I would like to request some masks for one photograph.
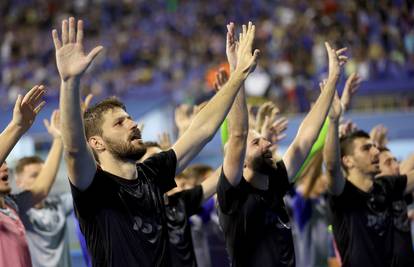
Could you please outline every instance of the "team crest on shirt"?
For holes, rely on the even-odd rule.
[[[367,214],[367,227],[372,230],[377,234],[381,236],[384,234],[387,228],[387,224],[390,222],[388,220],[389,216],[388,212],[381,212],[379,213],[374,213],[376,214],[370,213],[372,214]]]
[[[133,230],[137,231],[144,235],[147,241],[153,244],[155,244],[159,239],[161,235],[161,225],[158,224],[153,222],[152,223],[144,222],[139,216],[135,216],[134,219]]]
[[[178,208],[174,207],[166,207],[167,226],[168,226],[169,239],[172,244],[178,244],[183,241],[182,240],[187,224],[187,219],[186,215],[184,211],[184,207],[179,206],[178,204]]]

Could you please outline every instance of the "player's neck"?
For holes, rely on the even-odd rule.
[[[101,164],[100,165],[103,170],[122,178],[129,180],[137,179],[137,175],[136,162],[131,160],[131,161],[120,160],[112,157],[113,158],[104,158],[99,160],[101,160]]]
[[[358,188],[363,191],[365,192],[369,192],[371,189],[373,185],[373,182],[374,178],[371,174],[367,174],[355,171],[353,171],[348,175],[347,179]]]
[[[247,182],[252,186],[260,190],[267,190],[269,185],[269,176],[265,174],[260,173],[249,168],[245,168],[244,171],[244,176]]]

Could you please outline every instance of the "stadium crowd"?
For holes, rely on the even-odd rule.
[[[224,60],[223,53],[225,48],[220,39],[225,30],[222,25],[230,21],[241,22],[251,18],[257,25],[256,45],[262,52],[260,68],[251,79],[260,84],[257,94],[277,99],[287,99],[296,105],[284,105],[285,101],[278,103],[281,109],[293,112],[305,112],[314,98],[316,85],[326,71],[326,60],[321,56],[324,52],[323,41],[328,38],[334,44],[341,44],[352,48],[352,57],[345,70],[347,76],[356,70],[363,80],[407,80],[414,77],[414,4],[409,0],[380,1],[372,0],[364,1],[304,0],[284,1],[262,0],[216,0],[212,6],[211,1],[161,0],[148,1],[86,0],[67,1],[49,0],[7,0],[0,3],[2,22],[0,26],[1,54],[0,90],[2,97],[2,108],[14,102],[18,94],[34,83],[43,83],[54,90],[48,90],[47,96],[57,100],[58,82],[54,77],[53,45],[47,37],[49,28],[70,14],[84,17],[90,37],[86,44],[87,48],[92,43],[100,43],[105,46],[105,57],[94,63],[83,89],[85,94],[90,92],[97,96],[119,95],[123,96],[148,87],[155,91],[178,93],[180,100],[189,99],[193,103],[212,90],[213,72]]]
[[[409,1],[299,1],[219,0],[214,2],[169,0],[145,1],[94,1],[78,0],[73,2],[17,0],[0,2],[0,9],[5,22],[1,24],[1,75],[2,107],[13,106],[11,119],[0,134],[0,266],[70,267],[72,263],[67,232],[70,214],[76,215],[77,236],[87,266],[247,266],[414,267],[414,246],[413,239],[414,211],[409,208],[414,198],[414,155],[408,156],[399,162],[391,151],[385,126],[377,125],[368,133],[344,117],[362,84],[370,81],[409,80],[414,74],[414,4]],[[145,142],[142,138],[143,126],[138,124],[120,99],[147,88],[178,95],[174,121],[179,134],[174,141],[165,132]],[[44,123],[51,145],[45,161],[36,155],[20,158],[11,170],[6,160],[14,147],[33,125],[38,115],[49,102],[58,102],[59,106]],[[193,160],[213,138],[220,130],[222,146],[215,149],[221,166],[193,164]],[[304,112],[304,117],[285,151],[278,150],[289,126],[287,112]],[[62,161],[71,193],[55,195],[50,194]],[[248,96],[264,96],[271,100],[253,107],[247,103]],[[184,103],[185,98],[191,98],[192,105]],[[17,188],[10,186],[13,178]]]

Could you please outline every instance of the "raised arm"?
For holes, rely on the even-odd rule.
[[[180,104],[175,110],[175,123],[178,131],[177,138],[178,139],[182,136],[189,127],[193,118],[194,114],[194,108],[187,104]]]
[[[329,43],[325,43],[328,54],[329,62],[329,71],[328,80],[324,89],[321,93],[316,102],[301,124],[297,134],[293,142],[289,147],[283,158],[285,164],[287,169],[289,180],[294,183],[296,174],[299,170],[316,140],[322,127],[330,107],[333,98],[336,91],[336,86],[340,73],[340,66],[345,62],[347,58],[341,54],[347,49],[341,49],[336,51],[330,47]]]
[[[225,149],[223,165],[223,169],[224,173],[228,180],[233,186],[238,185],[242,177],[244,160],[246,148],[246,140],[248,132],[248,114],[245,96],[244,87],[239,92],[233,105],[230,111],[228,116],[229,134],[229,138]]]
[[[21,137],[32,125],[37,115],[45,104],[45,101],[42,101],[42,97],[45,92],[44,85],[35,85],[23,98],[20,94],[16,101],[13,111],[13,117],[11,121],[8,125],[3,131],[0,135],[0,165],[3,163],[13,148]]]
[[[353,96],[355,95],[359,88],[361,81],[360,77],[356,73],[352,73],[348,78],[345,84],[342,95],[340,99],[342,110],[342,114],[347,111],[350,107],[352,100]],[[325,141],[329,123],[329,119],[327,117],[317,139],[313,145],[310,152],[301,167],[299,171],[296,175],[295,180],[300,177],[303,172],[309,163],[316,154],[322,151]],[[326,85],[327,80],[324,80],[319,84],[322,91]],[[352,129],[348,128],[353,126],[351,125],[353,124],[347,125],[347,128],[342,128],[348,131]],[[341,125],[339,128],[341,133]]]
[[[243,172],[243,167],[246,148],[246,142],[248,131],[248,113],[244,88],[243,85],[240,91],[239,91],[228,115],[227,119],[228,123],[229,135],[225,150],[223,164],[223,172],[230,183],[234,186],[238,185],[241,179]],[[237,47],[234,28],[234,24],[232,22],[227,26],[228,30],[227,35],[226,50],[227,56],[230,66],[230,71],[235,71],[237,67],[237,55],[236,51]],[[246,30],[243,26],[243,34],[246,34]]]
[[[38,176],[35,181],[30,187],[31,188],[26,188],[25,194],[22,194],[22,197],[27,198],[22,201],[27,204],[28,208],[32,207],[47,197],[56,178],[60,163],[62,154],[63,146],[61,138],[60,125],[60,115],[58,110],[55,110],[51,116],[50,123],[48,120],[44,120],[45,127],[53,139],[52,145],[49,152],[48,156]]]
[[[235,186],[240,182],[242,176],[244,159],[246,147],[246,140],[248,132],[248,113],[244,90],[243,86],[238,93],[234,102],[229,112],[227,119],[229,130],[229,137],[226,143],[226,147],[224,155],[223,166],[222,166],[224,174],[230,183]],[[230,67],[230,71],[232,72],[236,69],[237,63],[237,46],[234,29],[234,23],[227,24],[228,33],[227,31],[226,52]],[[215,172],[208,177],[202,184],[203,190],[203,196],[204,200],[209,199],[212,195],[216,193],[216,189],[221,170],[219,167]],[[224,86],[229,79],[225,70],[220,70],[217,76],[215,87],[218,92],[223,89]]]
[[[252,47],[255,31],[255,27],[250,21],[248,27],[244,27],[237,52],[237,66],[235,70],[230,76],[229,80],[223,87],[207,104],[196,116],[187,130],[178,140],[173,146],[173,148],[177,156],[177,164],[176,173],[180,173],[187,165],[212,138],[228,113],[243,82],[255,66],[259,52],[257,49],[252,55]]]
[[[361,79],[359,75],[355,73],[352,73],[348,78],[346,81],[341,98],[340,98],[343,111],[344,112],[346,112],[350,108],[353,96],[356,94],[360,87],[361,81]]]
[[[220,175],[221,171],[221,167],[217,169],[204,180],[201,184],[203,191],[203,202],[206,201],[216,193],[217,189],[217,185]]]
[[[325,165],[326,170],[326,174],[329,181],[329,191],[334,195],[340,195],[343,191],[345,183],[345,179],[342,172],[341,167],[341,156],[339,141],[339,121],[342,111],[342,110],[339,98],[336,94],[334,99],[332,105],[329,115],[329,123],[327,135],[325,144],[323,152],[323,157]]]
[[[56,61],[61,80],[60,97],[60,106],[62,126],[62,136],[65,160],[67,167],[70,181],[80,190],[85,190],[92,182],[96,169],[96,164],[92,153],[87,143],[84,131],[80,101],[80,91],[79,86],[81,77],[93,60],[102,49],[102,46],[95,47],[89,54],[85,54],[83,46],[83,23],[80,19],[77,24],[77,32],[75,29],[75,20],[72,16],[69,20],[62,20],[62,37],[60,41],[56,30],[52,30],[53,39],[56,51]]]

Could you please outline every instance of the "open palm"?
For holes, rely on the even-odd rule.
[[[69,21],[65,20],[62,21],[62,37],[60,41],[57,31],[53,29],[52,34],[56,52],[56,58],[58,71],[62,80],[66,80],[73,77],[77,77],[83,74],[93,60],[103,48],[102,46],[95,47],[89,54],[85,54],[82,42],[83,42],[83,23],[80,19],[77,24],[77,31],[75,31],[75,20],[72,16]]]
[[[35,85],[24,97],[19,95],[13,110],[13,121],[16,125],[20,127],[25,131],[29,129],[33,123],[37,115],[43,107],[45,105],[45,101],[41,100],[45,92],[45,89],[43,85]]]
[[[236,68],[239,69],[247,78],[247,75],[254,71],[257,63],[257,59],[260,51],[257,48],[252,54],[252,48],[255,35],[255,25],[251,24],[253,23],[249,21],[248,26],[244,25],[242,27],[242,31],[239,36],[239,42],[237,48],[237,64]]]
[[[353,96],[358,90],[360,86],[361,80],[360,75],[359,77],[356,73],[352,73],[348,78],[345,84],[341,98],[341,102],[343,106],[347,109],[349,108]]]
[[[51,116],[50,121],[46,119],[45,118],[43,122],[49,134],[54,138],[61,138],[61,134],[60,117],[60,113],[58,109],[54,110]]]
[[[347,47],[336,50],[332,48],[328,42],[325,42],[325,47],[327,51],[328,56],[329,70],[328,77],[337,79],[339,77],[340,73],[340,68],[347,62],[348,58],[348,57],[343,54],[347,51]]]

